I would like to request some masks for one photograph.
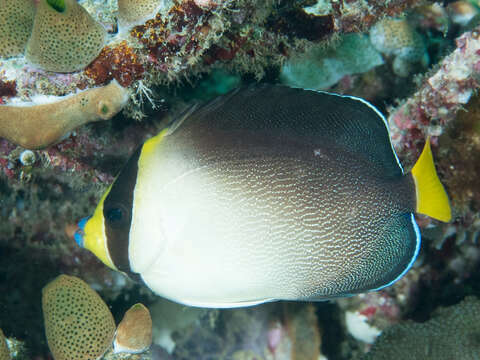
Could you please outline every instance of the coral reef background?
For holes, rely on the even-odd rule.
[[[117,325],[129,307],[140,302],[152,311],[153,345],[143,358],[160,359],[314,359],[362,359],[382,332],[370,358],[387,358],[381,346],[397,347],[400,355],[403,344],[395,345],[395,333],[422,334],[430,331],[428,324],[448,319],[450,312],[437,308],[453,306],[469,295],[459,308],[478,317],[478,305],[473,305],[480,294],[478,234],[480,230],[480,101],[477,95],[480,77],[480,5],[478,1],[360,0],[343,1],[323,0],[222,0],[100,1],[6,0],[0,3],[0,38],[0,137],[0,160],[0,326],[13,359],[51,359],[42,312],[42,288],[60,274],[76,275],[97,291],[110,308]],[[431,139],[438,172],[449,194],[455,217],[451,224],[443,224],[418,216],[423,238],[421,253],[413,269],[395,285],[381,291],[321,304],[282,303],[237,310],[204,310],[181,307],[153,296],[148,290],[103,266],[94,256],[78,248],[73,239],[77,220],[91,213],[97,201],[134,149],[190,104],[206,100],[241,85],[260,81],[289,84],[358,96],[374,103],[388,118],[394,145],[407,171],[418,156],[428,135]],[[88,37],[89,31],[68,32],[69,22],[55,16],[63,4],[81,12],[89,21],[95,46],[82,48],[82,36]],[[48,32],[41,49],[62,45],[62,53],[77,57],[79,65],[74,69],[66,68],[64,58],[50,58],[27,44],[30,36],[36,36],[35,22]],[[469,352],[478,350],[478,330],[459,316],[457,327],[468,334],[465,342],[454,344],[464,349],[456,359],[470,359]],[[122,88],[113,105],[105,89],[110,83]],[[80,127],[78,119],[87,108],[92,120],[107,119]],[[6,135],[9,129],[18,129],[19,120],[26,124],[20,135]],[[39,144],[20,140],[26,136],[49,139]],[[98,95],[88,105],[83,99],[94,93]],[[54,126],[34,118],[53,120]],[[414,326],[412,322],[426,322],[424,327]],[[38,19],[47,9],[50,16]],[[25,116],[24,106],[34,116]]]

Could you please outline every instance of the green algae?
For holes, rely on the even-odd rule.
[[[326,89],[338,82],[343,77],[347,75],[366,72],[375,67],[383,64],[383,60],[380,54],[372,45],[367,37],[361,34],[351,34],[343,36],[338,42],[333,43],[326,48],[322,45],[313,46],[310,50],[303,54],[286,62],[282,68],[280,78],[283,83],[292,86],[320,90]]]

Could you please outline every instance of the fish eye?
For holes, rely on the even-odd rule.
[[[121,205],[117,207],[116,206],[108,209],[105,213],[105,217],[110,226],[120,226],[124,221],[126,217],[126,212]]]

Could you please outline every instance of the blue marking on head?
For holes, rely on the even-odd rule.
[[[79,247],[83,248],[84,247],[84,243],[83,232],[82,232],[78,230],[78,231],[75,232],[74,237],[75,240]]]
[[[410,261],[401,274],[398,275],[395,279],[390,282],[375,289],[370,290],[372,291],[377,291],[390,286],[392,285],[400,279],[410,270],[417,258],[420,250],[421,241],[421,237],[419,228],[415,220],[414,214],[410,212],[412,224],[416,235],[416,245],[414,253]]]
[[[78,223],[78,227],[83,231],[87,222],[91,217],[92,216],[87,216],[89,217],[85,217],[81,219]]]
[[[79,229],[75,232],[74,237],[75,240],[78,245],[83,248],[84,246],[84,236],[83,238],[84,233],[84,229],[87,222],[90,218],[91,217],[87,217],[83,218],[79,221],[78,226]]]

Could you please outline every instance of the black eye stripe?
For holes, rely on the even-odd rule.
[[[136,183],[138,171],[138,161],[141,151],[141,146],[130,158],[116,179],[104,201],[103,212],[108,251],[113,263],[118,270],[128,273],[131,273],[128,254],[130,228],[132,219],[131,215],[133,206],[133,195]]]
[[[114,204],[104,211],[105,217],[107,224],[113,227],[125,226],[129,226],[131,224],[128,222],[129,216],[129,211],[121,204]]]
[[[116,222],[123,221],[121,220],[125,217],[121,208],[112,208],[108,210],[107,209],[106,216],[107,221],[115,223]]]

